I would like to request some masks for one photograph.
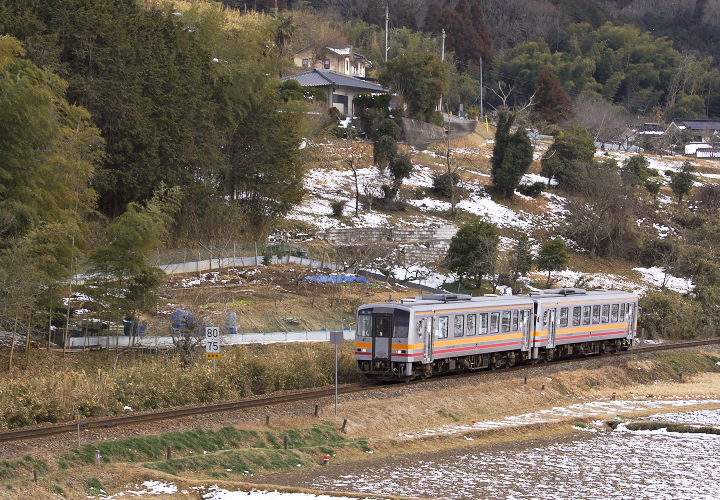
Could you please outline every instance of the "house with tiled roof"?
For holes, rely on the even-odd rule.
[[[354,116],[353,99],[361,93],[387,93],[391,91],[378,84],[325,69],[315,69],[284,77],[281,81],[296,80],[303,87],[316,87],[326,92],[328,108],[334,107],[343,114],[349,116]]]

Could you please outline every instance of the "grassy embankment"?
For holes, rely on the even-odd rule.
[[[582,401],[607,400],[612,390],[620,400],[649,399],[658,403],[655,407],[631,413],[618,414],[624,419],[665,411],[677,411],[677,407],[668,406],[663,411],[662,400],[680,397],[716,399],[720,393],[719,358],[715,352],[675,352],[632,361],[600,364],[572,371],[542,367],[524,383],[518,374],[497,372],[447,388],[441,380],[412,391],[384,391],[385,396],[373,395],[342,402],[340,416],[350,419],[346,435],[337,430],[339,421],[318,423],[313,417],[278,416],[268,428],[259,423],[210,431],[191,430],[87,444],[79,448],[0,462],[0,476],[5,494],[11,495],[30,487],[37,498],[63,492],[71,496],[98,493],[100,489],[114,493],[147,479],[159,479],[184,484],[213,484],[225,480],[224,487],[242,488],[249,476],[317,466],[324,454],[342,462],[388,457],[406,453],[425,453],[433,450],[524,441],[530,439],[552,439],[578,432],[577,428],[599,418],[611,418],[618,415],[590,415],[586,418],[570,417],[562,421],[483,431],[470,430],[457,434],[442,434],[427,438],[406,439],[398,436],[398,432],[408,432],[465,422],[471,419],[490,420]],[[100,465],[94,465],[94,453],[97,448],[103,457]],[[39,472],[40,482],[30,484],[33,469]],[[172,460],[165,459],[168,445],[172,450]],[[288,450],[282,445],[286,435],[288,439]]]

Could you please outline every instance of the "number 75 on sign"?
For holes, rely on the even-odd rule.
[[[206,327],[205,330],[206,356],[209,359],[218,359],[220,351],[220,336],[219,327]]]

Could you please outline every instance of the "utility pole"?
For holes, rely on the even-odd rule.
[[[445,42],[446,34],[444,28],[442,28],[441,33],[442,31],[442,35],[441,56],[441,61],[443,61],[444,63],[445,49]],[[442,96],[441,94],[440,101],[438,108],[441,113],[442,113],[442,109],[443,101]]]
[[[483,121],[484,114],[483,111],[483,60],[481,56],[480,58],[480,116],[481,124]]]
[[[387,62],[388,58],[388,40],[389,18],[389,3],[390,2],[386,1],[385,18],[385,50],[384,61]]]

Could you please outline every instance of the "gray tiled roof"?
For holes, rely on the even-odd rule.
[[[695,130],[720,130],[720,121],[716,120],[700,119],[677,119],[673,121],[679,125],[683,125],[688,128]]]
[[[346,75],[322,69],[312,70],[281,78],[282,82],[292,79],[296,80],[304,87],[320,87],[329,86],[358,88],[376,92],[390,92],[390,90],[385,88],[380,85]]]

